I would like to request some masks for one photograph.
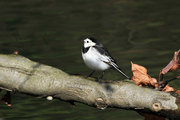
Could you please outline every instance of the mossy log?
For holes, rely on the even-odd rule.
[[[108,107],[112,107],[126,109],[135,110],[145,112],[151,112],[155,114],[159,114],[159,115],[172,118],[173,117],[177,117],[180,115],[179,100],[180,102],[179,96],[174,96],[169,93],[162,92],[154,89],[144,87],[140,87],[136,85],[131,81],[127,80],[118,81],[114,82],[98,82],[91,78],[86,78],[82,76],[70,75],[66,73],[59,69],[49,66],[34,62],[22,56],[18,55],[4,55],[0,54],[0,85],[1,89],[4,89],[12,91],[17,91],[23,93],[35,95],[40,96],[51,96],[66,101],[74,101],[96,107],[100,109],[104,109]]]

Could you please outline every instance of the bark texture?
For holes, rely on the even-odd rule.
[[[94,106],[100,109],[104,109],[107,107],[112,107],[128,109],[136,110],[149,111],[168,117],[176,117],[180,114],[179,101],[180,101],[179,96],[173,96],[169,93],[167,93],[148,88],[143,87],[139,87],[130,81],[126,80],[115,82],[97,82],[93,80],[95,79],[89,78],[85,78],[81,76],[70,75],[66,73],[59,69],[49,66],[34,62],[22,56],[18,55],[4,55],[0,54],[0,85],[1,89],[4,89],[12,91],[15,90],[19,92],[35,95],[42,96],[51,96],[67,101],[75,101],[83,103],[92,106]]]

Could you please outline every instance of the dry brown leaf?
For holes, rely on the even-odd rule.
[[[179,58],[178,55],[180,51],[180,48],[179,50],[174,52],[174,57],[173,58],[166,67],[162,69],[160,73],[162,74],[166,74],[167,72],[174,71],[180,68],[180,64],[177,62],[179,62]]]
[[[180,90],[179,88],[176,92],[179,96],[180,94]]]
[[[157,88],[158,88],[158,84],[156,79],[155,78],[151,78],[147,73],[147,69],[144,67],[140,65],[136,64],[135,64],[131,62],[132,67],[133,77],[131,79],[139,86],[151,86]],[[173,88],[168,85],[166,85],[163,89],[163,91],[167,92],[174,91],[174,88]]]
[[[169,92],[176,90],[175,89],[171,87],[167,84],[163,89],[162,91]]]
[[[144,67],[137,64],[135,64],[131,62],[132,67],[133,77],[131,78],[137,85],[142,86],[149,86],[149,85],[154,87],[158,87],[157,80],[155,78],[151,78],[147,73],[147,69]]]

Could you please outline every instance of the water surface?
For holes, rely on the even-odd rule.
[[[76,74],[77,73],[87,75],[90,71],[84,64],[81,57],[82,40],[86,38],[92,36],[100,40],[116,60],[121,68],[129,75],[132,75],[131,70],[130,61],[144,66],[148,68],[148,73],[153,77],[157,77],[160,69],[161,69],[171,60],[174,51],[179,49],[180,43],[180,15],[180,0],[173,0],[175,1],[167,0],[100,0],[42,0],[0,0],[0,49],[1,53],[11,53],[16,50],[18,50],[20,54],[35,61],[62,69],[68,73]],[[10,107],[0,103],[0,118],[5,119],[20,120],[18,119],[47,120],[57,119],[70,120],[120,120],[143,120],[143,118],[135,112],[109,108],[103,111],[78,103],[74,106],[59,100],[48,101],[44,99],[37,98],[17,93],[12,95],[12,106]],[[104,79],[119,80],[124,78],[120,74],[112,70],[110,70],[105,73]],[[179,87],[180,83],[177,81],[171,83],[175,88]],[[170,73],[165,77],[171,78],[179,72]]]

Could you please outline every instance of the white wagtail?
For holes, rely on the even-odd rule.
[[[109,69],[111,67],[115,68],[115,69],[128,79],[130,78],[118,67],[118,66],[115,61],[111,56],[109,53],[103,46],[99,41],[93,38],[88,38],[84,40],[84,44],[82,50],[82,56],[85,63],[89,68],[93,70],[88,76],[89,77],[96,71],[103,71],[103,72],[100,78],[102,79],[102,78],[104,74],[105,70]]]

